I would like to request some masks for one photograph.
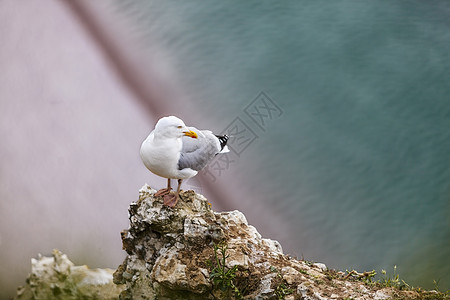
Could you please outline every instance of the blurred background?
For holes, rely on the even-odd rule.
[[[140,187],[146,183],[158,189],[167,182],[147,171],[140,161],[139,147],[160,116],[176,114],[189,125],[235,135],[230,142],[232,150],[226,157],[215,161],[200,175],[184,183],[183,189],[193,189],[207,196],[215,210],[241,210],[265,237],[279,240],[286,253],[342,270],[385,270],[392,274],[395,264],[401,278],[411,285],[434,289],[433,280],[439,281],[440,290],[450,289],[450,20],[449,1],[370,2],[366,1],[228,2],[120,0],[90,1],[24,1],[2,0],[0,6],[0,298],[11,297],[30,271],[30,259],[41,253],[48,256],[55,247],[68,254],[75,264],[116,268],[124,258],[119,232],[128,227],[127,206],[137,199]]]

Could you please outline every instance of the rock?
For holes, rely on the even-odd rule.
[[[154,197],[155,190],[146,185],[140,191],[138,201],[129,205],[129,228],[121,232],[123,248],[128,255],[112,276],[109,269],[90,269],[85,266],[74,266],[67,256],[55,250],[52,257],[40,257],[32,260],[32,270],[25,287],[19,289],[15,299],[156,299],[161,300],[168,299],[291,299],[315,300],[334,299],[388,299],[394,297],[402,299],[424,299],[415,291],[401,291],[397,289],[378,287],[374,284],[364,284],[363,279],[366,273],[351,272],[347,274],[328,269],[323,263],[311,263],[284,255],[280,244],[276,241],[261,237],[255,227],[249,225],[244,215],[240,211],[222,212],[213,212],[206,198],[192,191],[181,191],[181,199],[174,209],[164,206],[162,197]]]
[[[386,293],[386,292],[382,290],[377,290],[379,291],[376,291],[374,299],[377,300],[389,299],[390,298],[389,291]]]
[[[23,287],[19,287],[15,299],[91,299],[95,298],[102,299],[117,299],[124,286],[113,284],[113,270],[109,269],[90,269],[86,266],[76,266],[68,259],[66,255],[57,250],[54,250],[51,257],[40,256],[36,259],[31,259],[32,267],[31,273],[27,279],[27,284]]]
[[[125,284],[126,288],[120,295],[121,299],[306,299],[314,300],[335,299],[383,299],[392,295],[392,289],[382,289],[346,278],[345,273],[329,270],[324,263],[309,263],[283,255],[282,246],[276,241],[263,238],[253,226],[249,225],[244,214],[238,211],[224,212],[219,213],[211,210],[206,198],[192,191],[182,191],[181,198],[175,208],[164,207],[162,198],[154,196],[155,190],[146,185],[140,190],[139,201],[131,204],[129,210],[130,227],[122,232],[123,247],[128,254],[123,263],[114,274],[114,283]],[[226,273],[229,281],[220,276]]]
[[[283,280],[285,280],[287,284],[291,285],[292,284],[300,277],[302,276],[301,273],[292,267],[288,266],[283,268],[281,273],[283,274],[282,276]]]
[[[324,277],[325,276],[322,272],[318,271],[315,269],[309,269],[307,272],[307,274],[317,279],[320,279]]]
[[[321,263],[313,263],[313,266],[319,269],[324,272],[325,270],[326,272],[327,268],[325,264]]]

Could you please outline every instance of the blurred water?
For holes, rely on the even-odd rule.
[[[243,153],[239,162],[230,172],[241,179],[241,184],[263,196],[258,199],[290,225],[289,239],[281,240],[286,252],[325,262],[330,267],[342,269],[386,269],[391,272],[396,264],[402,278],[414,285],[433,287],[432,279],[440,280],[441,289],[450,289],[450,189],[450,59],[450,5],[448,1],[371,2],[365,1],[306,1],[274,3],[256,1],[234,2],[156,2],[142,1],[117,1],[117,10],[129,16],[149,53],[160,53],[173,64],[179,77],[177,81],[202,118],[194,126],[209,128],[214,121],[222,129],[237,116],[242,116],[244,109],[263,89],[283,111],[281,117],[271,120],[266,128],[260,128],[248,118],[242,119],[258,134],[258,139]]]

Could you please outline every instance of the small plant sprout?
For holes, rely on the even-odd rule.
[[[237,299],[243,299],[242,295],[240,291],[237,287],[234,282],[238,268],[237,264],[231,268],[226,267],[226,259],[230,256],[227,253],[228,246],[225,242],[221,242],[214,245],[214,256],[213,261],[209,260],[208,264],[211,270],[210,275],[210,279],[212,280],[214,288],[218,288],[224,292],[228,292],[232,291]]]
[[[399,274],[397,272],[397,267],[395,264],[394,268],[394,272],[392,276],[387,274],[386,270],[381,270],[381,272],[383,275],[383,277],[380,282],[382,286],[389,287],[394,287],[398,288],[401,286],[401,282],[399,278]]]

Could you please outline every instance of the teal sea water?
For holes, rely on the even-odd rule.
[[[180,87],[188,99],[197,106],[204,126],[217,119],[222,129],[238,115],[258,137],[241,155],[239,165],[230,170],[245,180],[241,183],[265,196],[258,199],[289,224],[291,239],[282,241],[286,252],[325,262],[330,268],[392,271],[395,264],[402,278],[411,284],[431,288],[434,280],[440,280],[440,289],[450,289],[450,17],[450,3],[446,1],[312,1],[280,2],[254,1],[206,2],[142,1],[117,1],[116,7],[135,24],[136,29],[150,55],[157,49],[176,70]],[[280,110],[259,127],[244,110],[253,100],[262,90]]]

